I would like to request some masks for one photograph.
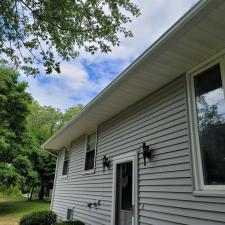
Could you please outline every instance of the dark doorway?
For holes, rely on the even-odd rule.
[[[117,165],[117,175],[116,196],[116,224],[119,225],[132,225],[133,209],[133,181],[133,164],[131,160],[130,162],[122,163]]]

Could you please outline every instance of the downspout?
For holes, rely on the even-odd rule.
[[[55,195],[55,189],[57,177],[58,171],[58,155],[51,152],[51,149],[43,149],[45,150],[51,155],[56,158],[56,164],[55,173],[53,185],[53,189],[51,199],[50,211],[51,210],[53,209],[53,203]]]
[[[43,147],[43,150],[47,151],[49,154],[56,158],[58,157],[58,155],[51,152],[52,151],[54,150],[48,149],[44,149]]]

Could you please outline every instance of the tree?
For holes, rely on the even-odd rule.
[[[30,191],[30,201],[32,198],[33,191],[35,187],[40,187],[39,199],[43,199],[45,192],[52,188],[54,177],[56,159],[47,152],[42,150],[41,145],[67,121],[80,111],[84,107],[81,105],[77,105],[68,109],[63,113],[58,109],[48,106],[40,106],[37,101],[32,101],[31,96],[25,91],[27,84],[18,80],[19,74],[13,70],[8,68],[0,68],[0,152],[0,189],[7,190],[19,184],[20,188],[26,192]]]
[[[24,181],[22,184],[22,185],[26,185],[30,190],[30,200],[32,200],[32,198],[34,187],[38,185],[39,183],[38,175],[37,171],[35,171],[30,160],[29,160],[28,156],[18,155],[14,161],[13,160],[13,164],[19,173],[19,174],[23,176]]]
[[[0,190],[3,191],[9,190],[13,187],[14,187],[21,181],[21,177],[16,171],[14,167],[7,163],[0,162]]]
[[[30,115],[28,117],[28,130],[29,134],[33,137],[33,145],[37,146],[27,153],[33,165],[34,170],[37,172],[40,183],[37,185],[40,185],[39,199],[41,200],[44,198],[45,190],[52,188],[53,183],[54,179],[54,175],[56,159],[46,152],[42,150],[41,146],[57,129],[62,120],[62,114],[60,110],[49,106],[41,106],[37,101],[33,101],[30,107],[31,109]],[[38,183],[33,183],[36,184]]]
[[[58,126],[61,127],[67,122],[80,112],[83,108],[83,105],[81,104],[77,104],[77,105],[70,107],[67,109],[66,109],[65,113],[62,114],[61,124]]]
[[[28,117],[28,127],[29,131],[34,137],[38,142],[39,144],[40,145],[44,143],[58,128],[59,124],[61,123],[63,114],[62,113],[59,109],[56,109],[50,106],[41,106],[37,101],[33,101],[30,107],[31,107],[31,111],[29,116]]]
[[[133,33],[124,26],[131,21],[131,18],[139,16],[140,12],[139,8],[128,0],[75,0],[77,1],[64,0],[0,0],[0,52],[4,59],[6,56],[17,68],[19,67],[24,70],[26,74],[37,74],[40,72],[37,65],[43,65],[47,74],[52,73],[53,70],[60,72],[60,60],[67,60],[78,57],[79,52],[82,48],[87,52],[93,54],[99,50],[102,52],[107,53],[111,51],[111,47],[119,45],[120,41],[119,35],[131,37]]]
[[[71,119],[71,118],[82,110],[83,106],[79,104],[69,108],[63,113],[58,109],[48,106],[41,106],[37,101],[33,101],[31,105],[31,112],[28,118],[28,126],[29,134],[33,137],[34,141],[32,145],[37,147],[27,153],[33,165],[34,170],[37,171],[40,184],[39,198],[41,201],[44,197],[44,194],[48,192],[48,190],[52,188],[54,179],[55,165],[56,161],[54,157],[49,154],[41,149],[41,145],[55,132],[61,127],[62,127],[65,122]]]
[[[54,179],[55,169],[56,158],[52,156],[47,152],[42,150],[40,146],[39,144],[39,148],[35,151],[31,151],[29,155],[30,161],[32,162],[34,170],[37,174],[38,180],[39,181],[38,183],[34,182],[32,188],[39,186],[40,187],[38,195],[40,201],[41,200],[44,198],[44,194],[47,193],[52,188]]]
[[[29,105],[31,102],[31,96],[27,93],[25,91],[27,84],[23,82],[19,82],[18,79],[19,74],[15,71],[8,68],[0,68],[0,132],[0,187],[3,189],[9,189],[19,183],[22,183],[28,174],[29,173],[25,173],[30,169],[25,158],[17,158],[21,155],[24,155],[25,152],[24,147],[28,140],[26,130],[26,118],[29,113]],[[19,171],[19,167],[23,164],[28,167],[25,169],[23,166],[23,172]]]

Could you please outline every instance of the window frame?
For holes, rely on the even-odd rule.
[[[64,148],[64,155],[63,159],[62,172],[61,176],[64,177],[68,178],[69,171],[70,159],[70,150],[68,148]],[[65,174],[63,174],[64,168],[64,164],[65,160],[66,152],[68,152],[68,162],[67,173]]]
[[[220,65],[220,69],[222,82],[222,86],[224,91],[224,98],[225,96],[225,58],[224,54],[217,56],[217,58],[212,58],[209,62],[209,60],[199,65],[190,71],[186,73],[187,83],[187,95],[188,103],[189,125],[189,130],[191,142],[192,162],[193,167],[192,168],[193,172],[194,184],[194,188],[193,193],[197,195],[205,195],[209,196],[220,195],[225,195],[225,185],[204,185],[204,179],[202,163],[200,144],[197,117],[196,105],[195,96],[194,77],[198,76],[201,73],[214,66],[218,64]]]
[[[85,147],[84,162],[84,175],[87,174],[91,174],[95,173],[96,160],[97,144],[98,138],[98,134],[97,130],[93,130],[95,131],[92,131],[88,133],[86,133],[85,138]],[[95,141],[96,139],[95,146],[95,152],[94,161],[94,165],[93,169],[86,170],[85,168],[86,166],[86,156],[87,152],[88,140],[88,136],[92,135],[92,134],[96,133]]]

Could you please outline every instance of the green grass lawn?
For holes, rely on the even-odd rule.
[[[0,193],[0,225],[18,225],[18,222],[21,217],[22,216],[26,214],[31,212],[45,210],[49,210],[50,205],[50,201],[37,201],[39,200],[28,201],[27,198],[21,197],[12,197],[6,196]]]

